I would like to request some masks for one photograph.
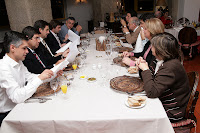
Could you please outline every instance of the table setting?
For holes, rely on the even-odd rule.
[[[18,133],[22,132],[33,133],[59,133],[67,131],[71,133],[96,133],[100,132],[109,133],[132,133],[130,132],[139,133],[174,133],[174,131],[162,105],[162,104],[158,98],[151,99],[147,97],[143,88],[143,83],[139,76],[137,68],[130,68],[114,61],[114,59],[119,57],[120,53],[120,47],[116,45],[114,37],[112,34],[97,34],[93,33],[92,38],[85,38],[80,41],[81,43],[78,47],[79,54],[71,64],[70,69],[65,69],[62,76],[46,84],[51,92],[51,93],[44,95],[37,95],[32,97],[24,102],[17,105],[16,106],[3,121],[0,132],[5,133]],[[105,44],[105,48],[101,49],[102,50],[97,49],[97,40],[100,36],[104,36],[106,40],[108,35],[110,39]],[[123,44],[127,45],[129,44],[123,43]]]

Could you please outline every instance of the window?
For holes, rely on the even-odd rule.
[[[51,4],[52,12],[53,19],[65,19],[65,15],[64,4],[63,0],[51,0]]]

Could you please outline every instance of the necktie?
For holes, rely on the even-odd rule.
[[[44,40],[42,40],[42,42],[46,49],[48,50],[52,57],[54,57],[54,56],[51,51],[50,49]]]
[[[40,59],[38,55],[33,51],[33,53],[38,61],[40,62],[43,67],[43,68],[47,68],[46,67]]]

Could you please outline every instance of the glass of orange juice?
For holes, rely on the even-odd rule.
[[[62,81],[61,84],[61,89],[63,93],[65,98],[67,98],[67,92],[68,86],[67,81]]]
[[[77,71],[76,72],[77,66],[77,61],[75,61],[77,60],[73,61],[72,66],[74,70],[75,74]]]

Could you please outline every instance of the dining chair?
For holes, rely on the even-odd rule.
[[[198,72],[191,72],[187,73],[187,75],[189,80],[189,84],[191,91],[190,97],[188,102],[185,114],[185,119],[181,121],[176,123],[172,123],[172,125],[174,129],[175,133],[190,133],[191,130],[194,126],[195,128],[195,133],[196,133],[196,124],[197,120],[194,114],[194,110],[195,110],[196,103],[198,99],[199,92],[196,90],[198,85],[199,80],[199,76]]]
[[[200,40],[197,40],[197,33],[195,29],[191,27],[185,27],[179,31],[178,37],[179,41],[179,45],[181,46],[181,50],[183,51],[185,58],[185,60],[192,59],[197,53],[197,47],[200,43]]]
[[[188,18],[183,17],[181,18],[177,21],[178,24],[185,25],[185,24],[188,25],[190,24],[190,22]]]

